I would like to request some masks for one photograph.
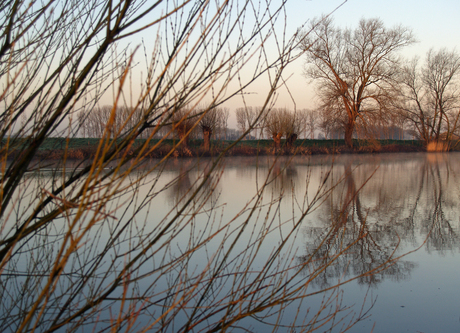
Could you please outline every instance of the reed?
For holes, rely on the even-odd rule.
[[[428,152],[445,152],[449,150],[449,145],[447,142],[443,141],[431,141],[427,143],[426,150]]]

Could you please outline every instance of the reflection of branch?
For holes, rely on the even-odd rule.
[[[401,167],[401,181],[407,181],[409,185],[404,186],[388,180],[388,176],[398,179],[399,173],[386,173],[385,165],[381,164],[379,171],[369,170],[366,164],[352,170],[351,165],[345,164],[343,175],[339,174],[343,180],[334,190],[331,195],[318,211],[318,219],[325,223],[321,227],[303,227],[306,240],[307,255],[297,257],[299,261],[315,263],[313,270],[325,267],[321,274],[313,281],[313,285],[323,289],[335,284],[338,279],[348,279],[356,277],[360,283],[375,286],[388,277],[399,280],[409,278],[416,264],[402,259],[406,254],[397,254],[399,244],[408,244],[416,250],[424,247],[429,251],[437,250],[441,253],[459,247],[460,239],[457,228],[449,218],[449,211],[455,209],[458,200],[450,194],[457,191],[450,191],[451,186],[457,183],[450,180],[457,176],[445,159],[442,165],[439,159],[419,159],[414,165],[414,170]],[[416,234],[422,234],[424,238],[421,243],[416,241]],[[363,170],[367,170],[375,176],[369,177]],[[338,253],[342,254],[337,260],[333,261]],[[406,191],[398,194],[398,189]],[[381,202],[388,202],[384,207]],[[308,269],[303,272],[308,275]],[[360,274],[365,271],[369,273]]]
[[[307,243],[307,252],[314,254],[299,257],[299,261],[307,261],[309,257],[313,255],[315,264],[325,267],[323,273],[312,282],[322,289],[334,284],[337,279],[342,278],[348,279],[356,277],[360,283],[364,283],[374,287],[383,280],[384,276],[396,276],[398,280],[407,277],[415,265],[410,263],[392,261],[399,241],[398,235],[387,228],[380,228],[376,225],[372,227],[368,222],[369,216],[369,211],[364,215],[360,198],[360,194],[376,173],[377,169],[373,170],[369,176],[365,178],[361,186],[357,188],[350,162],[346,163],[344,171],[344,192],[339,188],[335,189],[326,205],[323,205],[325,213],[332,212],[331,224],[321,228],[305,228],[309,240],[314,240]],[[333,266],[327,263],[333,261]],[[392,269],[387,268],[392,265]]]

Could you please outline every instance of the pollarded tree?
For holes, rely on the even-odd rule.
[[[402,88],[398,90],[400,93],[396,106],[400,113],[411,125],[417,136],[426,144],[432,141],[439,141],[441,138],[450,139],[458,126],[458,120],[460,112],[460,92],[458,88],[460,73],[460,55],[455,51],[449,51],[446,49],[442,49],[436,52],[432,48],[427,54],[424,66],[420,68],[416,58],[406,64],[403,68],[401,82]]]
[[[294,143],[304,130],[306,126],[306,113],[301,110],[293,111],[285,110],[284,117],[286,118],[285,121],[286,130],[285,128],[286,145],[288,149],[292,148]]]
[[[305,114],[301,111],[292,111],[285,108],[276,108],[269,111],[267,115],[264,118],[264,125],[265,133],[272,138],[275,144],[275,148],[278,149],[281,147],[281,140],[284,136],[286,139],[286,144],[287,148],[291,148],[295,141],[304,130],[305,128]]]
[[[265,118],[264,124],[265,132],[273,139],[275,144],[275,148],[278,149],[281,147],[281,140],[284,136],[286,139],[286,144],[289,149],[301,133],[302,132],[304,123],[303,118],[303,114],[300,112],[294,112],[289,110],[285,108],[275,108],[270,110]]]
[[[306,55],[305,77],[318,81],[318,93],[324,105],[340,105],[341,113],[345,114],[344,120],[345,142],[350,149],[353,145],[352,138],[358,118],[366,126],[368,113],[382,111],[380,104],[384,103],[393,87],[399,68],[399,59],[396,52],[415,41],[410,29],[400,26],[389,29],[385,27],[382,21],[378,19],[362,19],[354,30],[337,28],[333,24],[332,19],[323,17],[312,21],[311,26],[311,32],[301,40],[301,46]]]
[[[186,148],[188,147],[189,139],[193,129],[198,125],[197,122],[199,118],[196,110],[190,107],[183,107],[171,110],[171,118],[172,130],[175,131],[179,139],[179,143],[182,147]]]
[[[281,138],[285,135],[287,126],[287,120],[286,113],[287,115],[287,110],[279,108],[273,108],[268,114],[265,120],[265,130],[268,136],[274,140],[275,148],[278,149],[281,147]]]
[[[200,117],[199,125],[202,131],[204,144],[203,145],[205,150],[208,151],[210,148],[210,143],[211,137],[215,131],[219,128],[223,128],[223,124],[227,121],[229,113],[229,109],[219,107],[215,108],[200,110],[197,115]]]
[[[210,140],[215,128],[216,128],[218,119],[217,117],[217,113],[215,109],[210,109],[212,110],[209,110],[205,113],[200,121],[200,127],[202,131],[204,144],[204,148],[207,152],[210,148]]]

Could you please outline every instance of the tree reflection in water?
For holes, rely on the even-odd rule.
[[[177,160],[177,159],[171,162],[173,169],[169,171],[174,174],[173,180],[170,185],[168,193],[170,205],[178,209],[179,204],[191,199],[193,208],[196,209],[202,206],[214,208],[218,200],[220,189],[220,185],[219,184],[223,169],[221,168],[211,174],[210,169],[210,163],[200,163],[200,160],[192,159]],[[199,184],[202,186],[197,196],[195,193]],[[200,183],[204,180],[203,184]]]
[[[221,313],[232,312],[228,327],[253,327],[256,332],[268,327],[279,327],[280,331],[290,324],[293,330],[345,330],[366,317],[370,306],[375,314],[374,298],[363,299],[360,295],[350,303],[346,282],[355,279],[360,286],[375,288],[387,280],[400,282],[409,279],[419,263],[404,254],[426,244],[422,251],[445,253],[459,249],[458,227],[452,222],[458,220],[458,174],[455,156],[412,154],[405,159],[400,156],[339,156],[331,169],[329,157],[261,158],[232,158],[211,173],[207,170],[210,159],[170,160],[158,174],[152,173],[129,194],[116,199],[112,207],[121,207],[124,202],[132,203],[117,219],[134,216],[123,223],[116,219],[102,223],[86,243],[95,248],[114,241],[114,255],[124,261],[124,253],[136,253],[152,238],[157,237],[165,223],[174,222],[162,235],[164,242],[147,254],[137,273],[134,292],[139,292],[139,300],[147,299],[144,295],[153,294],[138,321],[144,325],[155,315],[163,320],[157,325],[167,331],[189,331],[186,325],[190,317],[197,319],[193,324],[203,329],[220,330]],[[14,308],[17,303],[6,301],[6,291],[21,300],[23,295],[13,274],[4,280],[3,308]],[[29,182],[43,187],[53,178],[41,173],[30,177]],[[129,183],[138,178],[137,172],[146,172],[153,167],[146,161],[142,170],[136,170],[127,175]],[[45,247],[38,262],[44,270],[50,269],[45,259],[47,252]],[[24,297],[31,300],[36,293],[30,288]],[[105,265],[94,277],[107,276]],[[111,253],[103,247],[101,258]],[[35,266],[31,266],[28,272],[34,272]],[[177,305],[178,296],[183,297]]]
[[[303,228],[306,241],[306,254],[298,257],[299,263],[309,262],[315,272],[319,266],[325,267],[311,283],[317,288],[324,289],[343,281],[356,278],[358,283],[373,288],[386,279],[400,282],[409,278],[417,264],[404,258],[407,249],[417,249],[426,244],[425,248],[428,252],[435,250],[441,253],[459,248],[460,241],[457,228],[451,224],[453,217],[449,217],[455,210],[458,200],[458,192],[446,188],[458,183],[458,172],[451,164],[449,159],[437,154],[417,155],[414,160],[397,165],[388,162],[387,157],[376,158],[363,164],[355,163],[351,158],[343,157],[344,163],[335,165],[331,184],[340,179],[339,183],[318,210],[317,222]],[[305,274],[309,274],[305,267]]]
[[[427,251],[437,251],[443,254],[448,251],[452,251],[460,248],[460,240],[457,228],[452,225],[453,216],[449,217],[458,205],[458,192],[446,190],[450,184],[459,184],[459,176],[458,172],[449,161],[448,157],[444,154],[428,154],[426,162],[421,173],[424,175],[424,182],[422,186],[429,188],[432,194],[431,200],[434,204],[434,208],[430,209],[428,205],[422,203],[421,206],[425,208],[418,216],[421,222],[421,229],[423,234],[427,236],[426,247]],[[419,193],[417,200],[421,195]],[[421,189],[420,193],[423,193]]]

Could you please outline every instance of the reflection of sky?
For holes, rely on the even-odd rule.
[[[459,172],[458,168],[460,155],[455,153],[446,156],[421,154],[344,155],[336,158],[336,176],[340,178],[345,166],[351,161],[353,166],[361,165],[354,170],[354,178],[358,189],[376,169],[374,175],[363,188],[360,199],[370,223],[377,223],[389,226],[394,225],[393,233],[398,232],[400,237],[405,237],[400,225],[407,217],[417,198],[417,192],[423,184],[423,192],[420,197],[419,205],[420,209],[415,215],[415,239],[403,239],[397,253],[401,254],[413,249],[424,241],[427,230],[423,226],[429,225],[431,221],[424,221],[425,213],[433,210],[430,201],[435,190],[442,189],[444,198],[442,212],[455,233],[459,232],[459,215],[454,199],[458,197],[458,181],[453,181]],[[424,248],[403,258],[401,265],[413,267],[400,276],[387,275],[370,291],[365,303],[368,307],[372,298],[377,298],[370,318],[356,325],[350,332],[370,332],[376,321],[374,332],[399,332],[404,331],[417,332],[457,332],[460,328],[458,317],[460,291],[457,278],[460,274],[458,259],[459,246],[457,238],[451,250],[446,238],[445,248],[431,249]],[[247,162],[246,166],[243,158],[233,166],[228,166],[222,180],[223,202],[230,200],[226,208],[241,207],[255,188],[255,168]],[[360,307],[368,290],[366,286],[354,282],[345,286],[344,305],[354,304]],[[304,166],[305,160],[299,157],[291,164],[296,168],[297,174],[296,184],[302,184],[308,168]],[[321,213],[321,208],[307,216],[305,226],[321,227],[318,217]],[[312,165],[314,177],[320,174],[317,170],[322,169],[319,156],[315,156],[309,161]],[[289,196],[283,199],[286,203],[283,208],[289,210],[290,200]],[[435,178],[438,169],[442,179]],[[298,196],[305,188],[295,192]],[[441,224],[442,229],[447,225]],[[378,246],[387,246],[379,243]],[[299,246],[305,241],[301,240]]]
[[[351,332],[374,332],[378,333],[393,332],[460,332],[459,311],[460,290],[458,280],[460,273],[460,267],[458,263],[458,253],[441,256],[436,253],[429,255],[423,249],[407,256],[403,259],[419,263],[412,273],[410,279],[398,282],[385,281],[379,285],[377,289],[370,292],[368,298],[372,294],[374,298],[377,297],[377,301],[372,311],[372,316],[363,322],[356,325]],[[355,284],[346,285],[345,302],[360,304],[367,291],[366,287]],[[375,329],[371,331],[375,321]]]
[[[347,164],[359,165],[352,175],[358,189],[378,165],[376,173],[364,187],[360,195],[362,207],[370,223],[370,230],[377,234],[379,230],[372,229],[376,220],[385,226],[385,231],[404,237],[400,224],[408,217],[417,197],[413,192],[422,189],[418,208],[413,215],[415,219],[409,236],[414,233],[415,242],[407,242],[403,239],[398,254],[411,250],[423,242],[430,223],[427,218],[434,209],[431,201],[433,193],[443,190],[443,205],[438,207],[439,216],[444,216],[445,220],[437,225],[445,234],[432,233],[453,242],[440,242],[437,247],[426,247],[403,258],[400,263],[415,264],[401,275],[385,275],[371,290],[367,300],[372,296],[378,298],[370,319],[357,325],[351,332],[370,332],[375,321],[375,332],[421,331],[426,332],[454,332],[459,330],[458,312],[460,299],[458,254],[459,213],[457,207],[459,181],[453,181],[460,172],[460,154],[453,153],[448,155],[436,154],[346,155],[336,157],[334,175],[339,179]],[[271,226],[265,222],[267,207],[263,208],[257,219],[253,218],[242,237],[234,254],[244,251],[248,244],[253,244],[259,232],[268,226],[272,231],[260,246],[258,258],[250,265],[256,270],[291,228],[292,223],[282,224],[300,212],[296,208],[292,209],[291,193],[295,193],[295,199],[302,201],[308,173],[312,173],[310,194],[316,190],[320,176],[329,168],[322,162],[330,157],[295,157],[291,163],[292,169],[283,169],[285,159],[279,162],[279,176],[284,182],[285,195],[282,202],[280,215],[276,215]],[[263,179],[272,157],[261,157],[257,175],[255,158],[226,158],[227,163],[221,181],[216,188],[221,194],[218,199],[215,218],[218,222],[222,214],[223,223],[229,222],[255,194],[256,178]],[[147,212],[143,211],[132,225],[136,242],[159,224],[161,219],[173,208],[169,203],[176,188],[171,186],[154,199]],[[211,159],[202,159],[198,165],[194,159],[179,159],[171,162],[156,187],[160,189],[185,171],[192,185]],[[175,251],[188,249],[191,237],[198,243],[199,236],[216,228],[219,222],[207,224],[209,215],[202,213],[174,239],[171,245],[171,255],[176,255]],[[218,246],[215,241],[221,241],[221,234],[190,259],[188,269],[192,270],[204,268]],[[353,283],[343,286],[345,292],[344,305],[361,305],[367,290],[364,284]],[[329,208],[326,204],[307,216],[300,230],[305,230],[311,227],[326,229],[329,225],[323,216],[328,216]],[[286,261],[307,253],[305,233],[299,232]],[[109,229],[117,223],[117,219],[109,219],[100,229],[100,236],[88,240],[97,240],[102,246],[108,239]],[[134,196],[140,202],[155,182],[147,180],[146,185],[134,194],[130,193],[115,204],[124,202],[126,198]],[[406,194],[407,207],[399,206],[396,199],[393,205],[381,205],[378,198],[404,198],[403,189]],[[280,195],[278,186],[275,181],[267,188],[265,202]],[[387,238],[376,237],[375,249],[389,247]],[[228,230],[240,225],[241,219],[236,219]],[[236,234],[229,233],[225,235],[228,242]],[[449,223],[454,234],[450,235],[445,221]],[[307,302],[310,307],[314,302],[309,298]],[[295,184],[293,192],[288,184]],[[131,208],[125,216],[131,216]],[[339,193],[343,188],[337,186]],[[204,206],[203,212],[210,207]],[[156,177],[154,172],[149,177]]]

